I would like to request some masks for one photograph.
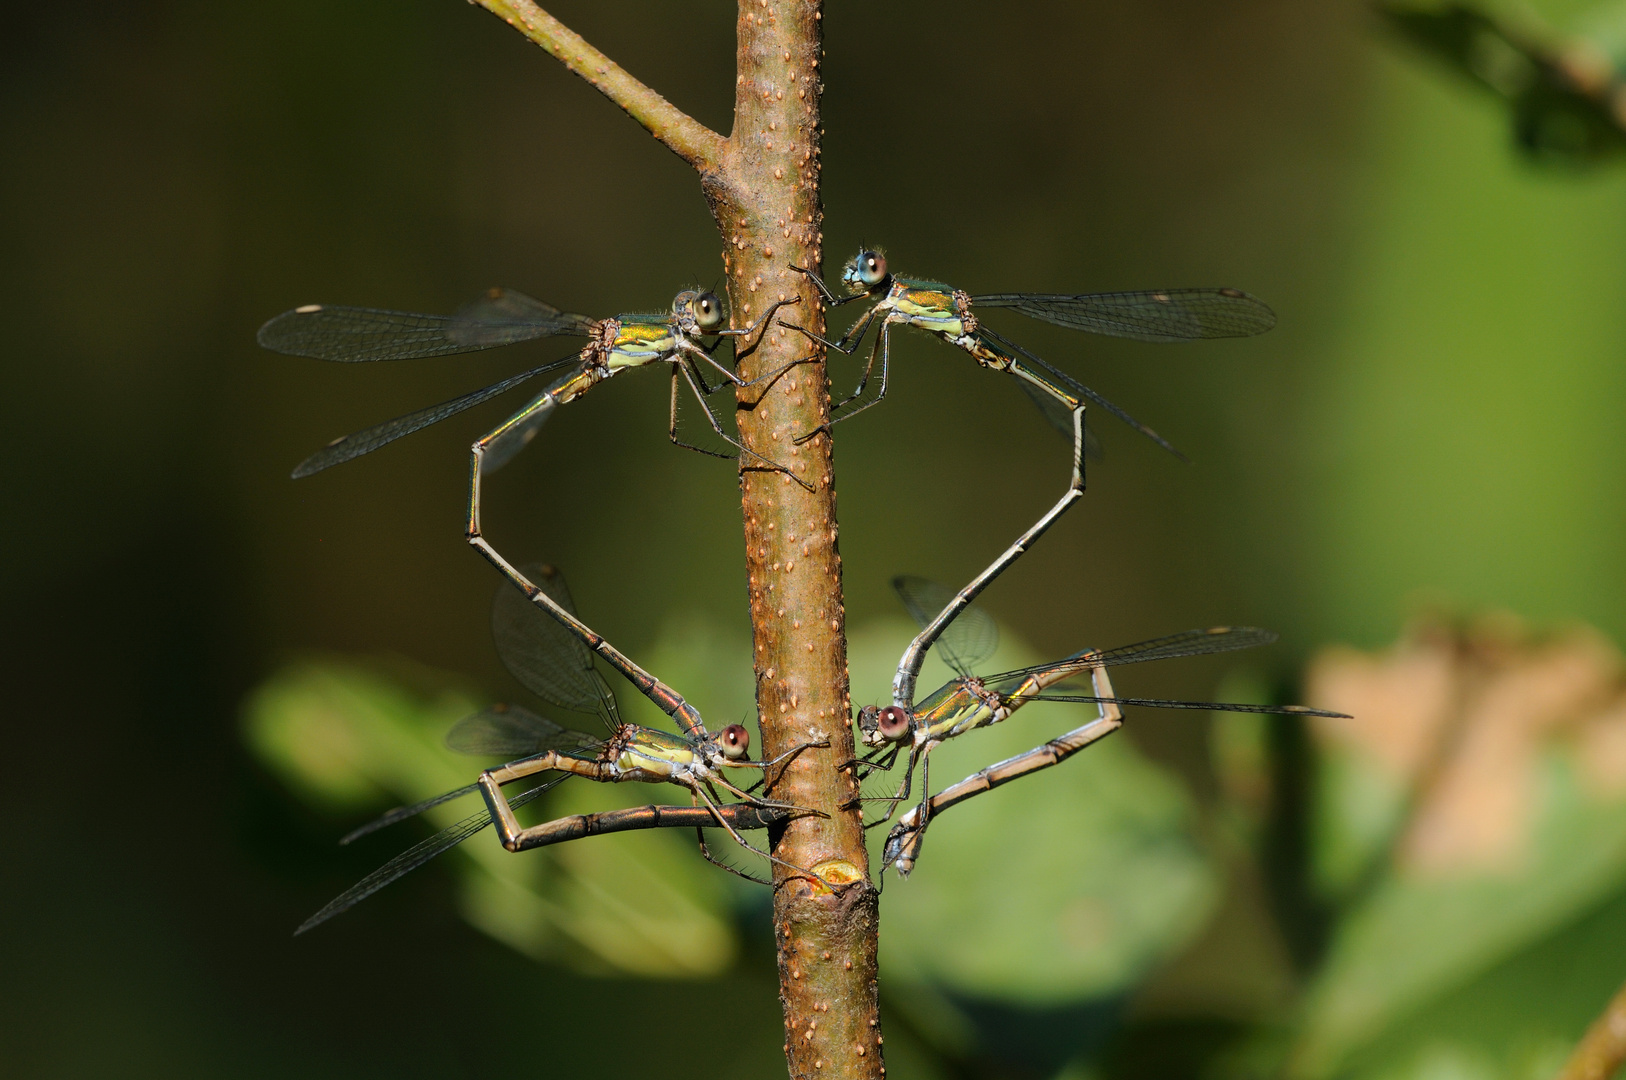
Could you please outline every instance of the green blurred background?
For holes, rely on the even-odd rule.
[[[500,404],[298,484],[287,471],[327,439],[516,371],[521,350],[354,370],[260,352],[252,333],[269,315],[312,300],[442,311],[500,283],[594,315],[662,306],[679,285],[720,280],[717,238],[691,172],[610,105],[488,14],[450,0],[285,0],[247,5],[157,1],[111,7],[8,4],[0,37],[0,269],[7,305],[2,660],[13,701],[0,805],[0,1059],[15,1076],[471,1076],[520,1067],[578,1075],[773,1075],[781,1069],[773,968],[759,906],[735,898],[739,958],[702,980],[640,980],[554,959],[538,964],[461,921],[447,870],[425,870],[310,938],[290,929],[395,848],[337,849],[333,838],[389,801],[322,804],[248,749],[239,715],[253,689],[310,654],[371,658],[429,701],[455,682],[472,701],[512,693],[485,631],[493,575],[460,538],[467,445]],[[897,270],[994,292],[1233,284],[1268,300],[1281,322],[1263,339],[1169,347],[1077,338],[1039,323],[1008,330],[1163,432],[1194,459],[1182,466],[1108,418],[1088,497],[984,601],[1032,659],[1217,622],[1273,626],[1283,644],[1239,663],[1195,662],[1119,681],[1124,692],[1195,697],[1290,688],[1311,652],[1333,641],[1380,647],[1424,604],[1511,609],[1540,623],[1577,619],[1626,637],[1626,304],[1626,172],[1535,164],[1513,149],[1506,112],[1406,47],[1357,2],[832,4],[826,15],[825,238],[832,259],[880,243]],[[705,636],[736,687],[749,678],[737,487],[731,466],[672,450],[665,438],[666,379],[622,379],[561,415],[489,488],[488,529],[501,550],[565,567],[587,619],[634,657]],[[887,404],[839,431],[836,474],[857,704],[880,698],[898,630],[888,578],[902,571],[963,582],[1061,492],[1065,450],[1015,389],[925,338],[903,335]],[[1176,1073],[1253,1067],[1210,1049],[1291,1025],[1290,981],[1257,890],[1234,886],[1211,853],[1157,959],[1126,960],[1119,984],[1045,996],[990,990],[898,1013],[894,1076],[1155,1074],[1165,1050]],[[549,9],[698,119],[727,130],[732,102],[733,3],[569,0]],[[1551,923],[1586,970],[1502,946],[1496,964],[1550,963],[1573,1000],[1551,1029],[1572,1038],[1626,970],[1615,877]],[[1145,715],[1124,738],[1170,820],[1205,820],[1219,799],[1205,720]],[[964,1009],[990,1036],[976,1047],[947,1045],[941,1010]],[[657,668],[724,724],[742,716],[749,698],[697,691]],[[1485,1013],[1449,1001],[1420,1044]],[[886,896],[902,920],[917,877]],[[1580,7],[1551,0],[1538,8],[1559,24]],[[1012,752],[1056,732],[1017,732]]]

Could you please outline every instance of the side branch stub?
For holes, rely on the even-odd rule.
[[[709,171],[720,157],[724,138],[686,114],[580,37],[530,0],[471,0],[499,16],[612,101],[680,157],[701,172]]]

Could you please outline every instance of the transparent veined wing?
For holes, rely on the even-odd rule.
[[[1084,650],[1060,661],[1028,667],[987,677],[983,681],[988,689],[1001,694],[1015,693],[1022,682],[1031,676],[1044,676],[1065,670],[1071,673],[1089,669],[1180,657],[1221,653],[1265,645],[1278,640],[1275,632],[1251,627],[1214,627],[1183,632],[1109,650]]]
[[[362,837],[399,822],[408,819],[447,802],[475,793],[478,789],[478,784],[470,784],[409,806],[395,808],[376,819],[353,830],[340,839],[340,846],[347,845]]]
[[[454,825],[442,830],[397,856],[333,900],[299,926],[295,932],[296,937],[353,906],[433,858],[459,844],[492,824],[490,812],[483,809]],[[566,773],[509,800],[510,806],[517,808],[535,799],[571,775]]]
[[[1105,335],[1155,342],[1250,336],[1270,330],[1276,323],[1275,313],[1263,302],[1240,290],[1225,288],[1197,288],[1081,294],[1042,294],[1008,293],[972,296],[975,306],[1008,308],[1028,316],[1072,329]]]
[[[1071,407],[1060,398],[1036,385],[1027,378],[1017,378],[1017,383],[1023,392],[1038,409],[1048,424],[1071,441],[1074,434]],[[1093,426],[1086,422],[1084,434],[1084,453],[1087,458],[1099,460],[1102,456],[1101,446],[1095,435]],[[1078,400],[1075,394],[1062,390],[1063,394]],[[1044,379],[1048,383],[1052,383],[1051,379]]]
[[[505,423],[499,433],[487,443],[481,462],[482,469],[489,473],[501,468],[529,444],[552,414],[557,405],[550,395],[551,389],[531,399]]]
[[[520,706],[499,704],[463,718],[445,736],[445,746],[456,752],[471,755],[515,759],[552,750],[571,750],[600,746],[602,741],[587,733],[566,728]]]
[[[499,704],[460,720],[447,734],[445,742],[449,749],[465,754],[502,757],[512,761],[550,750],[568,751],[598,748],[602,741],[586,733],[565,728],[518,706]],[[409,806],[396,808],[342,837],[339,844],[346,845],[361,837],[417,815],[444,803],[477,792],[478,784],[471,784]]]
[[[483,349],[521,342],[544,336],[592,336],[598,321],[583,315],[563,311],[521,292],[500,288],[491,289],[479,299],[460,308],[447,327],[447,338],[471,348]]]
[[[942,632],[934,643],[939,653],[949,666],[962,676],[971,676],[975,667],[987,659],[997,648],[999,637],[997,625],[987,613],[974,605],[961,610]],[[892,584],[912,617],[923,629],[956,598],[956,592],[926,578],[905,575],[894,578]]]
[[[302,478],[366,454],[400,438],[490,400],[546,372],[579,362],[577,357],[571,356],[532,369],[457,398],[407,414],[335,440],[300,463],[292,473],[293,478]]]
[[[1026,348],[985,327],[980,327],[976,334],[1019,355],[1036,366],[1035,375],[1042,371],[1047,382],[1052,382],[1066,392],[1099,405],[1182,461],[1190,459],[1149,426],[1137,420],[1125,410],[1063,371],[1050,364]],[[1031,387],[1024,379],[1023,384],[1035,401],[1039,401],[1040,393],[1036,387]],[[1070,421],[1066,431],[1071,434]]]
[[[563,709],[600,715],[613,730],[620,724],[613,694],[595,667],[591,650],[571,632],[513,585],[505,583],[498,588],[492,606],[492,632],[501,661],[519,682],[546,701]],[[569,613],[576,611],[563,575],[554,568],[532,564],[521,568],[522,573]]]
[[[1169,709],[1313,716],[1335,718],[1352,718],[1347,714],[1298,705],[1265,705],[1238,703],[1192,701],[1115,696],[1111,698],[1082,694],[1061,694],[1043,693],[1027,698],[1031,700],[1076,703],[1106,703]]]
[[[559,309],[512,290],[495,289],[450,316],[336,305],[307,305],[278,315],[262,326],[256,337],[261,346],[280,353],[340,362],[369,362],[471,352],[549,336],[590,336],[595,320]]]

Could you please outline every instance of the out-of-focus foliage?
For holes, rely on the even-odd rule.
[[[1476,622],[1461,630],[1427,621],[1382,655],[1332,648],[1316,659],[1307,678],[1310,701],[1354,714],[1355,720],[1314,719],[1308,760],[1315,782],[1298,917],[1319,922],[1285,1068],[1293,1076],[1521,1078],[1550,1070],[1626,966],[1626,949],[1592,914],[1626,882],[1626,686],[1621,655],[1594,632],[1580,628],[1540,638],[1505,616]],[[1216,762],[1253,821],[1272,796],[1260,791],[1264,769],[1235,749],[1257,725],[1248,717],[1221,724],[1234,730]],[[1550,972],[1567,984],[1528,983],[1517,993],[1510,972]]]
[[[1626,43],[1611,40],[1626,23],[1626,6],[1611,0],[1595,9],[1591,24],[1598,34],[1564,37],[1533,22],[1527,12],[1518,17],[1497,14],[1485,6],[1465,3],[1386,3],[1379,8],[1386,20],[1413,43],[1504,101],[1511,110],[1514,136],[1520,148],[1535,159],[1583,166],[1619,156],[1626,147],[1626,83],[1620,65],[1625,56],[1608,46]]]
[[[1222,797],[1216,830],[1198,830],[1183,786],[1118,736],[1069,763],[955,808],[935,823],[915,874],[883,894],[887,1009],[940,1053],[974,1063],[1012,1013],[1065,1015],[1120,1000],[1193,939],[1215,907],[1217,861],[1278,862],[1281,817],[1306,814],[1297,884],[1276,877],[1278,933],[1300,941],[1298,1001],[1286,1039],[1274,1024],[1260,1029],[1251,1051],[1214,1058],[1218,1076],[1263,1059],[1292,1077],[1523,1079],[1550,1069],[1626,959],[1607,917],[1626,879],[1626,663],[1597,633],[1579,628],[1539,637],[1504,616],[1457,628],[1429,620],[1382,654],[1330,648],[1313,663],[1306,682],[1309,701],[1355,714],[1355,720],[1312,720],[1299,757],[1282,756],[1288,719],[1233,714],[1217,722],[1212,746]],[[735,962],[740,920],[763,908],[766,896],[704,864],[687,832],[658,831],[594,838],[512,857],[484,832],[428,873],[454,872],[465,918],[526,956],[588,970],[679,978],[715,974]],[[407,683],[378,669],[331,662],[291,666],[250,699],[247,730],[258,753],[305,797],[352,818],[468,783],[477,766],[439,746],[444,730],[476,705],[468,693],[422,691],[451,681],[418,673]],[[650,654],[664,678],[705,687],[704,701],[748,703],[751,683],[742,644],[697,617],[673,620]],[[1035,703],[998,727],[946,744],[933,755],[936,788],[1089,720],[1091,707]],[[855,698],[881,697],[911,628],[886,620],[851,636]],[[601,786],[572,781],[544,801],[539,818],[682,796],[659,785]],[[1095,1029],[1075,1022],[1030,1035],[1029,1053],[1059,1060],[1097,1045]],[[1152,693],[1159,664],[1119,671],[1120,693]],[[1039,657],[1007,636],[987,670],[1021,666]],[[399,826],[365,841],[382,862],[420,826]],[[425,815],[440,827],[472,810],[456,803]],[[1295,805],[1285,770],[1296,772],[1309,801]],[[1257,696],[1245,676],[1228,680],[1225,692]],[[653,707],[629,697],[629,711],[658,724]],[[928,685],[951,674],[934,659],[924,674]],[[865,792],[888,792],[896,778],[876,776]]]

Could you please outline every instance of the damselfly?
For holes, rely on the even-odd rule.
[[[841,298],[808,269],[792,267],[809,278],[829,307],[870,298],[875,301],[838,341],[830,341],[783,319],[780,323],[851,356],[878,317],[881,325],[854,393],[832,406],[829,421],[804,439],[879,402],[885,396],[889,370],[890,330],[895,324],[921,328],[969,354],[981,366],[1011,374],[1050,424],[1073,439],[1073,471],[1070,486],[1058,502],[925,627],[901,662],[894,686],[895,703],[908,704],[914,693],[914,677],[927,649],[950,620],[1032,544],[1083,493],[1085,444],[1084,402],[1093,401],[1183,460],[1184,456],[1157,433],[1081,382],[983,324],[972,308],[1006,308],[1072,329],[1155,342],[1246,336],[1264,332],[1275,324],[1275,314],[1257,298],[1228,287],[1083,294],[1039,294],[1009,293],[972,296],[945,283],[892,275],[881,251],[863,250],[844,267],[842,279],[850,294]],[[848,409],[865,391],[878,353],[881,361],[880,388],[875,397]]]
[[[622,371],[666,362],[672,373],[669,437],[674,444],[712,456],[731,457],[681,440],[678,434],[679,381],[686,381],[716,434],[744,454],[806,486],[791,470],[748,449],[725,432],[705,399],[727,384],[745,388],[778,376],[792,364],[746,381],[712,357],[723,338],[757,338],[753,344],[736,350],[736,357],[759,343],[772,315],[789,300],[777,302],[749,328],[726,329],[723,301],[713,293],[687,289],[677,294],[667,314],[625,314],[602,321],[567,312],[512,290],[495,289],[450,317],[344,306],[306,305],[273,318],[258,331],[260,345],[278,352],[341,362],[368,362],[471,352],[549,336],[583,336],[590,342],[578,352],[449,401],[408,414],[334,441],[296,467],[292,476],[302,478],[362,455],[497,396],[547,372],[571,369],[507,420],[472,444],[467,540],[503,573],[545,607],[521,574],[484,539],[479,515],[483,475],[505,464],[535,437],[556,406],[568,403]],[[700,369],[701,362],[720,372],[726,381],[711,386]],[[553,614],[582,635],[591,632],[550,606]],[[709,347],[700,338],[717,337]]]
[[[613,692],[594,666],[592,650],[574,632],[505,583],[493,601],[492,628],[500,659],[518,681],[551,705],[571,711],[598,714],[608,730],[608,739],[572,730],[516,705],[499,705],[461,720],[446,737],[449,747],[460,752],[512,759],[506,765],[485,771],[475,783],[389,813],[343,838],[345,843],[461,796],[482,792],[489,809],[477,817],[496,822],[504,847],[513,852],[558,841],[551,825],[522,830],[512,811],[572,774],[607,783],[632,781],[672,783],[687,789],[702,811],[719,811],[713,821],[744,847],[797,873],[812,874],[748,844],[732,826],[716,789],[722,788],[755,808],[792,814],[813,812],[789,804],[752,795],[728,781],[722,771],[732,768],[768,769],[811,745],[798,746],[770,761],[749,760],[750,734],[743,725],[733,724],[712,735],[696,711],[670,690],[656,701],[675,705],[668,710],[689,720],[684,734],[677,735],[622,721]],[[479,830],[466,821],[440,834],[445,843],[407,852],[324,908],[309,926],[331,916]],[[561,573],[545,567],[533,570],[552,604],[574,616],[574,605]],[[502,785],[550,770],[567,774],[509,801],[500,791]],[[702,839],[700,848],[709,860],[741,876],[752,876],[713,857]]]
[[[1058,692],[1069,679],[1107,667],[1170,658],[1227,652],[1274,642],[1275,633],[1252,627],[1218,627],[1188,631],[1108,650],[1085,649],[1059,661],[978,677],[972,670],[993,653],[998,641],[997,625],[979,608],[966,607],[948,624],[936,642],[941,657],[959,675],[920,702],[864,707],[857,716],[862,739],[872,754],[856,763],[873,769],[888,770],[906,746],[908,750],[904,779],[896,795],[880,800],[889,803],[886,814],[872,825],[888,820],[898,804],[909,796],[913,767],[921,763],[925,796],[929,796],[929,753],[942,742],[969,731],[999,723],[1030,701],[1102,702],[1104,696]],[[1276,706],[1107,696],[1112,703],[1175,709],[1332,716],[1343,715],[1299,706]],[[939,585],[917,577],[898,577],[892,583],[913,617],[923,625],[956,595]],[[920,810],[920,828],[924,828],[930,809]]]
[[[485,402],[545,373],[574,368],[475,444],[476,469],[494,470],[507,462],[533,438],[556,406],[570,402],[621,371],[664,363],[672,367],[670,439],[679,446],[715,456],[729,457],[682,442],[677,435],[678,381],[686,381],[716,433],[739,451],[783,472],[789,470],[757,455],[727,434],[705,400],[725,384],[709,385],[699,365],[705,362],[733,386],[747,387],[781,373],[783,368],[747,382],[712,357],[724,337],[745,338],[760,332],[780,306],[798,299],[777,302],[751,327],[727,330],[723,301],[715,294],[692,289],[678,292],[667,314],[632,313],[601,320],[561,310],[517,291],[495,288],[450,316],[318,304],[306,305],[276,316],[259,329],[257,340],[263,347],[281,353],[340,362],[385,361],[472,352],[551,336],[586,337],[590,342],[580,351],[454,399],[337,439],[296,466],[292,476],[300,479],[370,452],[399,438]],[[708,347],[703,336],[719,339]]]
[[[1179,452],[1161,436],[1091,389],[983,324],[972,308],[1005,308],[1070,329],[1153,342],[1248,336],[1264,332],[1275,324],[1275,315],[1264,303],[1238,289],[1200,288],[1081,294],[1002,293],[972,296],[945,283],[890,274],[883,252],[865,249],[844,267],[842,279],[850,294],[839,298],[819,277],[803,267],[790,267],[808,277],[830,307],[868,298],[877,301],[834,343],[798,326],[782,322],[818,342],[851,355],[859,346],[870,325],[879,317],[881,327],[856,390],[832,407],[829,425],[855,415],[885,398],[888,374],[890,328],[896,324],[918,327],[967,352],[982,366],[1016,375],[1047,417],[1067,435],[1072,429],[1044,397],[1060,401],[1087,399],[1098,404],[1179,457]],[[836,415],[864,394],[878,352],[881,360],[881,385],[876,397]],[[1053,384],[1063,388],[1058,398]]]
[[[1093,698],[1099,705],[1097,718],[1034,749],[978,771],[908,810],[889,832],[883,845],[881,876],[888,866],[895,866],[901,878],[908,878],[919,856],[927,825],[946,809],[1009,782],[1056,765],[1122,727],[1123,718],[1106,669],[1102,667],[1091,670]]]
[[[567,816],[530,828],[526,850],[602,834],[655,828],[692,827],[698,831],[719,826],[734,832],[766,828],[790,819],[795,813],[785,809],[740,802],[713,807],[656,804],[591,814]],[[494,819],[484,809],[440,831],[392,859],[310,917],[296,931],[297,936],[355,905],[404,875],[489,827]],[[508,801],[513,808],[523,806],[569,777],[555,778]],[[391,821],[401,820],[426,806],[392,812]],[[373,830],[368,827],[353,834],[345,841]],[[390,823],[381,819],[371,827]],[[472,792],[472,785],[458,793]]]

